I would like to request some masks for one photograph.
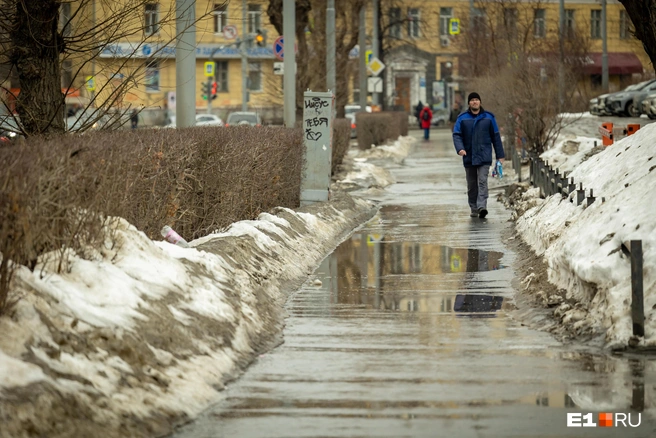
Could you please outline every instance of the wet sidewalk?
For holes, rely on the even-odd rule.
[[[429,437],[656,436],[656,424],[653,419],[656,372],[656,362],[642,358],[620,358],[561,344],[548,334],[527,328],[511,316],[515,307],[512,288],[514,255],[502,244],[501,235],[510,225],[508,212],[490,196],[488,219],[470,218],[465,189],[465,176],[460,159],[454,154],[448,130],[433,130],[430,143],[420,140],[404,164],[389,167],[398,182],[379,194],[382,207],[379,214],[327,257],[307,285],[290,298],[283,345],[262,357],[224,391],[224,400],[193,423],[179,430],[175,437]],[[599,412],[631,414],[630,422],[641,426],[567,428],[567,413],[593,413],[589,420],[600,426]]]

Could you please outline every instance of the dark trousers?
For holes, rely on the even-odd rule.
[[[427,140],[429,139],[430,135],[430,128],[424,128],[424,139]]]

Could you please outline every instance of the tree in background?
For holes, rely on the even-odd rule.
[[[628,15],[632,22],[635,29],[634,33],[635,37],[641,41],[644,49],[651,61],[653,69],[656,69],[656,21],[654,18],[654,11],[656,11],[656,0],[619,0],[625,8]]]
[[[565,110],[564,102],[570,107],[577,100],[587,104],[587,92],[580,86],[582,69],[589,47],[589,41],[573,29],[565,33],[562,46],[562,83],[560,76],[560,48],[558,31],[549,33],[545,24],[536,19],[536,10],[542,9],[544,3],[539,1],[498,0],[494,2],[477,2],[472,22],[464,25],[464,35],[458,40],[464,54],[460,59],[461,75],[467,77],[466,88],[481,93],[484,108],[495,112],[500,123],[506,126],[507,132],[520,134],[525,140],[528,149],[539,153],[543,152],[559,133],[564,123],[558,114]]]
[[[298,52],[296,56],[297,65],[296,88],[296,108],[298,113],[302,111],[303,92],[309,89],[314,90],[326,90],[326,16],[327,0],[296,0],[296,36]],[[336,105],[338,109],[338,117],[343,115],[343,107],[348,101],[348,78],[352,68],[348,55],[358,42],[359,28],[359,9],[366,4],[367,0],[335,0],[336,42]],[[267,11],[271,23],[279,34],[283,34],[282,6],[283,0],[270,0]]]
[[[302,93],[307,89],[324,90],[326,82],[326,0],[296,0],[296,34],[298,50],[297,57],[297,111],[301,111]],[[336,82],[337,86],[336,103],[339,118],[343,115],[343,108],[350,100],[349,89],[354,77],[357,80],[359,63],[357,59],[349,59],[350,52],[358,45],[360,8],[371,3],[366,0],[335,0],[336,28]],[[405,26],[412,18],[400,11],[406,11],[406,5],[400,0],[381,0],[379,18],[379,58],[384,61],[385,55],[390,49],[405,44],[416,45],[416,41],[396,33],[394,29]],[[271,23],[279,34],[282,35],[282,0],[270,0],[267,12]],[[371,29],[371,17],[368,16],[367,28]],[[398,16],[389,12],[396,8],[399,12]],[[418,25],[423,29],[427,24],[421,21]]]
[[[8,82],[10,77],[17,78],[20,90],[16,96],[8,86],[3,86],[4,94],[0,99],[5,110],[15,104],[17,130],[26,135],[62,133],[66,131],[65,118],[65,95],[61,90],[70,91],[73,83],[80,83],[81,76],[93,69],[98,75],[104,67],[95,63],[103,50],[120,41],[133,41],[133,52],[113,63],[104,63],[106,77],[122,77],[121,82],[109,81],[101,85],[85,110],[85,122],[77,127],[82,130],[91,126],[111,111],[114,117],[108,125],[121,123],[124,114],[132,109],[118,106],[126,92],[143,82],[147,60],[130,58],[147,42],[162,48],[175,39],[175,10],[161,10],[160,5],[149,0],[0,0],[0,64],[7,66],[6,76],[0,78],[0,84]],[[68,83],[62,84],[62,69],[66,65]],[[154,14],[149,14],[154,4],[157,9]],[[157,50],[149,56],[156,56]],[[94,69],[89,68],[93,62]]]

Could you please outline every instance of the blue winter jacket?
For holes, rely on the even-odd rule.
[[[482,109],[477,116],[469,110],[460,114],[454,126],[453,135],[453,139],[456,152],[465,150],[466,154],[463,158],[464,167],[468,167],[492,164],[492,146],[494,146],[495,154],[497,159],[505,158],[504,152],[498,126],[493,114]]]

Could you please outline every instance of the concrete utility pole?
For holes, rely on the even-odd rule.
[[[366,53],[366,25],[365,18],[366,6],[363,5],[360,10],[359,21],[359,73],[360,95],[359,102],[360,100],[360,111],[366,111],[367,97],[368,92],[367,89]]]
[[[295,16],[295,0],[283,0],[283,21],[284,65],[284,116],[285,126],[289,128],[295,127],[296,119],[296,84],[295,27],[296,23]]]
[[[607,38],[607,0],[601,0],[602,10],[601,25],[602,47],[602,88],[603,92],[607,93],[609,85],[609,70],[608,61]]]
[[[247,0],[242,0],[242,17],[243,21],[241,41],[242,86],[242,104],[241,111],[248,111],[248,70],[247,47],[248,42],[247,33],[247,27],[248,23],[247,16]]]
[[[335,0],[328,0],[327,4],[326,27],[326,84],[327,90],[331,90],[335,96],[336,94],[336,57],[335,53],[336,47],[335,24]]]
[[[372,44],[372,53],[373,57],[378,58],[379,56],[379,0],[373,0],[373,21]],[[372,97],[372,102],[375,106],[380,104],[380,94],[376,92],[373,92]]]
[[[176,32],[178,36],[176,40],[176,101],[177,118],[176,123],[177,127],[190,127],[195,125],[195,121],[196,55],[195,0],[176,0]]]
[[[558,77],[559,83],[558,82],[559,102],[559,112],[563,112],[562,111],[564,104],[564,49],[565,27],[565,17],[564,0],[560,0],[559,9],[559,50],[560,54],[559,61]]]

